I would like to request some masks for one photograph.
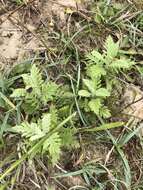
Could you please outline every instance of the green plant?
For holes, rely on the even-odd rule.
[[[11,95],[12,98],[15,98],[15,100],[19,100],[23,101],[23,102],[22,106],[26,113],[27,113],[31,114],[39,109],[43,106],[47,105],[48,102],[55,100],[58,93],[58,85],[48,80],[44,81],[42,78],[42,75],[40,71],[36,66],[37,65],[32,65],[31,69],[30,74],[23,74],[22,76],[25,87],[23,88],[19,88],[15,89]]]
[[[12,128],[11,132],[19,133],[26,140],[27,148],[34,146],[37,141],[42,140],[40,147],[34,151],[34,154],[43,154],[48,151],[50,157],[53,164],[56,163],[60,156],[61,152],[61,147],[72,147],[77,145],[74,135],[76,131],[72,128],[63,126],[57,130],[58,125],[63,118],[61,117],[62,113],[61,114],[62,110],[57,111],[54,105],[54,101],[57,99],[59,92],[59,86],[55,83],[48,80],[43,81],[42,74],[35,64],[31,68],[30,73],[21,75],[24,83],[24,87],[15,89],[11,95],[11,98],[13,98],[17,101],[21,101],[22,107],[26,113],[31,114],[43,107],[47,105],[51,112],[43,114],[42,119],[37,119],[33,117],[31,118],[31,122],[25,121],[18,125]],[[48,102],[52,102],[52,105],[48,104]],[[61,90],[61,95],[63,98],[62,93],[63,93]],[[60,115],[58,118],[58,114]]]
[[[37,123],[33,123],[33,122],[30,123],[26,122],[26,121],[17,126],[13,127],[12,131],[18,133],[22,134],[21,135],[29,140],[29,142],[33,142],[45,137],[50,130],[54,127],[52,124],[52,115],[50,114],[45,114],[42,119],[38,119]],[[42,148],[42,152],[48,151],[50,156],[51,156],[52,160],[53,164],[54,163],[59,159],[61,143],[61,139],[58,133],[59,132],[55,132],[45,140],[40,148]]]
[[[21,124],[16,126],[11,129],[11,132],[18,133],[27,140],[28,148],[34,146],[34,144],[43,139],[43,140],[40,146],[34,151],[34,155],[39,154],[43,154],[48,152],[49,155],[53,164],[55,164],[58,160],[60,156],[62,147],[69,147],[69,146],[73,147],[76,143],[76,139],[74,138],[75,130],[72,129],[74,128],[68,128],[68,130],[62,126],[59,128],[56,127],[59,126],[59,120],[57,115],[57,111],[53,108],[52,108],[50,113],[43,114],[43,115],[42,119],[38,119],[37,122],[30,122],[30,123],[26,121],[22,122]]]
[[[86,77],[88,77],[89,78],[83,79],[83,89],[82,89],[78,92],[79,96],[84,97],[86,102],[85,105],[86,110],[94,112],[97,116],[102,116],[100,117],[106,118],[110,117],[110,111],[104,102],[108,100],[107,99],[111,94],[113,90],[114,85],[118,83],[117,77],[119,73],[129,70],[136,64],[132,61],[124,56],[120,52],[119,46],[119,42],[114,42],[111,36],[109,36],[106,41],[104,46],[105,50],[102,54],[98,51],[94,50],[90,53],[87,56]]]

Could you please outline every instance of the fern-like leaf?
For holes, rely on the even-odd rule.
[[[95,96],[102,97],[106,97],[110,96],[110,95],[109,91],[105,88],[100,88],[98,89],[97,89],[95,94],[97,95]]]
[[[78,93],[79,96],[84,97],[90,97],[91,96],[91,92],[90,94],[87,90],[80,90]]]
[[[44,152],[48,151],[51,157],[53,165],[54,164],[58,161],[58,160],[60,156],[61,148],[60,150],[61,144],[61,139],[58,133],[56,132],[54,133],[44,142],[43,147],[43,152]]]
[[[23,88],[17,88],[19,89],[15,89],[11,95],[12,98],[16,98],[23,97],[26,95],[26,90]]]
[[[134,64],[135,66],[135,62],[131,61],[128,59],[123,58],[121,59],[115,60],[114,62],[109,65],[109,67],[110,67],[116,71],[117,72],[119,72],[121,69],[126,70],[131,69]]]
[[[79,145],[75,137],[75,133],[77,132],[76,129],[72,128],[63,128],[63,129],[60,135],[61,135],[62,143],[63,146],[68,148],[72,148],[80,146]]]
[[[104,118],[108,118],[111,117],[111,114],[109,109],[105,106],[103,106],[100,110],[100,116]]]
[[[116,78],[119,72],[131,69],[135,64],[136,63],[125,57],[121,57],[121,52],[119,55],[119,41],[115,43],[111,36],[109,36],[106,40],[106,41],[104,46],[106,51],[101,54],[101,53],[95,50],[94,50],[86,56],[87,59],[86,74],[88,78],[83,79],[83,87],[85,87],[85,89],[83,89],[78,92],[79,96],[84,97],[84,103],[80,104],[85,106],[83,108],[87,111],[91,111],[100,116],[104,118],[107,118],[111,116],[110,110],[105,106],[104,105],[105,100],[109,97],[113,89],[113,86],[117,85],[118,81]]]
[[[38,95],[41,95],[41,93],[40,89],[43,82],[41,73],[39,69],[37,68],[35,64],[33,65],[32,65],[31,69],[30,74],[24,74],[22,75],[24,82],[26,86],[26,89],[32,88],[33,92]]]
[[[105,48],[107,53],[107,57],[109,58],[113,58],[117,56],[119,49],[119,42],[115,43],[110,35],[106,40],[105,44]]]
[[[11,97],[16,98],[20,98],[20,97],[24,100],[22,106],[22,107],[26,113],[31,114],[36,111],[41,107],[46,105],[49,101],[51,101],[55,100],[58,95],[58,90],[59,86],[53,82],[49,81],[44,81],[42,78],[42,74],[35,64],[31,66],[30,74],[24,74],[22,75],[23,81],[25,85],[25,88],[21,88],[14,90],[14,91],[11,96]]]
[[[101,65],[104,61],[104,56],[103,58],[102,53],[101,55],[98,51],[94,50],[88,54],[87,53],[87,57],[86,55],[89,64],[93,64],[97,63],[97,64],[101,63]]]
[[[53,124],[56,124],[54,123],[52,123],[52,119],[54,119],[55,117],[55,115],[53,115],[53,118],[51,113],[47,113],[49,114],[45,114],[42,119],[39,119],[37,123],[32,123],[24,122],[20,125],[13,127],[11,131],[17,133],[21,134],[21,136],[26,138],[30,141],[36,141],[43,138],[47,137],[45,141],[41,144],[41,148],[43,151],[44,152],[48,152],[51,158],[53,164],[55,164],[59,158],[60,157],[61,147],[62,145],[61,138],[58,132],[53,132],[53,134],[49,135],[49,132],[51,132],[53,127]],[[54,122],[56,122],[55,120]],[[39,152],[39,149],[38,150]]]
[[[51,114],[45,114],[42,119],[43,120],[39,120],[38,123],[31,123],[29,124],[28,122],[24,122],[20,125],[13,127],[12,130],[14,132],[19,133],[24,137],[29,138],[30,141],[33,141],[39,139],[43,137],[49,132],[51,123]]]
[[[47,82],[43,83],[41,87],[42,87],[41,94],[42,94],[42,98],[41,96],[43,102],[46,104],[48,101],[52,101],[54,98],[55,97],[56,97],[58,89],[58,85],[57,85],[53,82],[48,82],[46,83]]]
[[[100,78],[102,76],[106,75],[106,71],[103,66],[103,65],[96,64],[98,65],[93,65],[87,66],[87,71],[86,72],[89,77],[93,79],[96,78]]]
[[[96,88],[96,87],[93,81],[88,79],[83,79],[83,82],[84,84],[91,93],[91,94],[95,94]]]
[[[91,111],[92,111],[97,115],[99,115],[101,107],[102,107],[101,99],[97,98],[95,99],[93,99],[89,101],[88,105]]]
[[[35,63],[34,65],[32,65],[30,77],[30,84],[32,89],[34,90],[35,94],[40,95],[41,95],[41,89],[40,89],[43,83],[42,76],[40,70],[36,67]]]
[[[30,124],[27,122],[25,122],[20,125],[16,126],[12,128],[12,131],[20,134],[24,137],[29,138],[30,141],[33,141],[41,138],[45,135],[40,128],[36,123],[32,123]]]
[[[52,122],[51,121],[51,114],[45,114],[42,119],[42,129],[45,134],[46,134],[50,131],[50,127]]]

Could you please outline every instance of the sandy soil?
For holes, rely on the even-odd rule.
[[[54,26],[58,22],[59,27],[63,30],[66,26],[68,17],[72,12],[81,10],[84,11],[88,3],[88,0],[83,1],[75,0],[54,0],[56,1],[50,0],[36,0],[31,2],[30,0],[25,0],[25,4],[16,5],[15,3],[10,3],[7,1],[5,2],[1,1],[0,4],[0,62],[0,68],[6,67],[4,65],[14,64],[25,59],[30,57],[32,53],[46,48],[45,45],[50,47],[50,43],[44,44],[41,38],[42,34],[40,31],[44,29],[53,30]]]

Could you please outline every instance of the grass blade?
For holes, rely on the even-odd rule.
[[[99,127],[91,128],[81,128],[77,131],[82,132],[95,132],[102,131],[115,128],[122,127],[124,126],[124,122],[114,122],[112,123],[103,124]]]

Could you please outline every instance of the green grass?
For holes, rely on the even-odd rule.
[[[126,1],[120,3],[120,1],[98,1],[89,6],[87,14],[92,19],[89,21],[83,17],[78,18],[73,14],[68,34],[64,31],[55,29],[51,32],[43,26],[39,31],[42,39],[45,39],[44,44],[52,43],[52,48],[45,50],[44,56],[36,52],[34,58],[24,59],[20,63],[8,68],[0,73],[0,154],[1,158],[0,165],[0,190],[9,189],[14,190],[25,189],[30,190],[41,189],[45,190],[70,189],[104,190],[108,189],[115,190],[120,190],[124,189],[131,190],[139,190],[143,188],[142,161],[142,143],[143,139],[140,133],[142,126],[142,122],[138,118],[131,116],[126,116],[123,112],[124,105],[123,100],[123,94],[128,85],[140,86],[142,89],[142,59],[143,35],[142,31],[143,27],[143,16],[142,11],[138,9],[136,4],[130,4]],[[20,5],[23,1],[16,1],[16,6]],[[77,28],[77,22],[80,27]]]

